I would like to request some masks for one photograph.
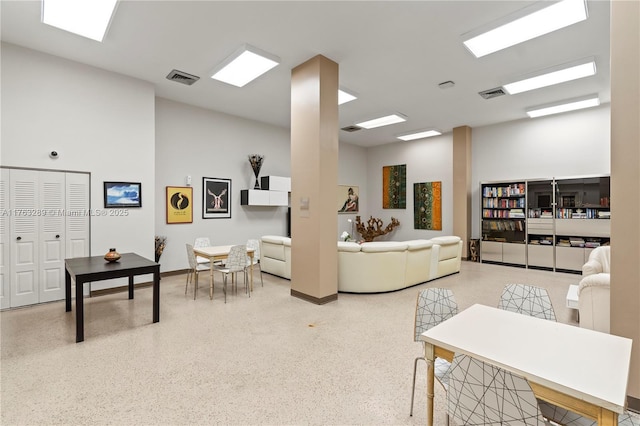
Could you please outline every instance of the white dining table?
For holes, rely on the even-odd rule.
[[[463,353],[521,376],[528,381],[536,397],[595,420],[602,426],[616,426],[618,415],[625,410],[631,354],[632,340],[626,338],[477,304],[460,312],[455,316],[424,332],[419,339],[425,342],[425,356],[429,366],[427,374],[427,395],[428,425],[433,426],[434,371],[433,364],[436,357],[452,360],[454,353]]]
[[[198,256],[209,259],[210,265],[210,298],[213,298],[214,277],[213,275],[215,269],[214,262],[218,260],[223,260],[227,259],[232,246],[234,245],[223,245],[219,246],[211,246],[194,248],[194,253]],[[247,254],[252,262],[254,255],[255,249],[251,248],[247,248]],[[251,266],[250,271],[250,291],[253,291],[253,269]]]

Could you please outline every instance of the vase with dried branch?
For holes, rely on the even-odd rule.
[[[356,216],[356,228],[358,232],[366,242],[373,241],[374,238],[384,235],[391,232],[396,227],[400,225],[400,222],[395,218],[391,217],[391,222],[387,226],[383,228],[383,221],[378,218],[374,218],[371,216],[369,220],[367,220],[366,224],[361,222],[360,216]]]
[[[258,179],[259,173],[263,163],[264,159],[264,155],[252,154],[247,156],[250,163],[255,176],[255,182],[254,189],[261,189],[260,184]]]

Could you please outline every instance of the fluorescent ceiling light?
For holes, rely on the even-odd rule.
[[[598,95],[590,95],[590,96],[558,103],[551,105],[542,106],[533,108],[526,111],[527,115],[532,118],[548,115],[560,113],[597,106],[601,104]]]
[[[368,129],[394,124],[406,121],[406,117],[401,114],[397,113],[393,114],[366,121],[358,123],[356,125],[363,128]]]
[[[515,94],[561,83],[585,77],[596,75],[596,65],[594,61],[590,62],[572,66],[533,77],[521,80],[516,82],[503,85],[503,88],[510,94]]]
[[[347,91],[346,90],[341,88],[338,92],[338,105],[342,105],[343,104],[351,101],[357,99],[356,95]]]
[[[563,0],[539,10],[540,5],[549,3],[545,1],[534,5],[536,11],[523,15],[532,9],[527,8],[500,21],[506,23],[474,37],[468,39],[463,42],[468,49],[478,58],[523,42],[557,30],[587,19],[587,11],[585,0]]]
[[[433,129],[425,130],[414,132],[407,134],[397,136],[397,138],[402,140],[407,141],[425,138],[441,135],[440,131]]]
[[[239,87],[242,87],[279,64],[280,58],[249,45],[244,45],[226,59],[211,72],[211,78]]]
[[[104,37],[118,0],[43,0],[42,5],[42,22],[44,23],[75,34],[101,42]]]

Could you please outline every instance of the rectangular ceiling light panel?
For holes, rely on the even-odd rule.
[[[398,123],[406,121],[406,117],[401,114],[396,113],[393,114],[366,121],[362,122],[356,123],[357,126],[367,129],[370,129]]]
[[[280,58],[249,45],[244,45],[225,60],[212,71],[211,78],[239,87],[242,87],[273,68],[279,64]]]
[[[481,34],[468,38],[462,43],[478,58],[529,40],[574,24],[586,20],[588,15],[585,0],[563,0],[540,9],[540,5],[549,3],[545,1],[534,5],[535,11],[528,14],[529,8],[501,20],[503,24]]]
[[[42,22],[44,23],[75,34],[101,42],[103,40],[117,4],[117,0],[43,0],[42,5]]]
[[[357,97],[355,94],[351,93],[346,90],[341,88],[338,92],[338,105],[342,105],[343,104],[351,101],[357,99]]]
[[[515,82],[503,85],[503,88],[510,94],[515,94],[557,84],[585,77],[596,75],[596,65],[594,61],[590,61],[579,65],[575,65],[542,74]]]
[[[527,115],[532,118],[555,114],[592,107],[600,105],[600,101],[598,95],[591,95],[586,97],[545,106],[536,107],[526,111]]]
[[[440,131],[433,129],[429,129],[431,130],[426,130],[414,132],[396,137],[404,141],[408,141],[436,136],[441,135]]]

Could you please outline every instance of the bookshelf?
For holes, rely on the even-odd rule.
[[[572,272],[580,270],[593,248],[609,243],[610,233],[610,176],[594,177],[559,179],[555,181],[555,194],[556,200],[555,229],[556,270]]]
[[[515,182],[509,182],[487,183],[481,184],[482,216],[481,261],[499,263],[503,263],[521,266],[526,266],[525,234],[526,184],[523,180]]]
[[[551,178],[544,180],[539,180],[527,181],[527,265],[532,268],[553,270],[555,262],[554,237],[554,182]]]
[[[610,176],[596,176],[592,177],[564,178],[481,183],[482,214],[481,262],[500,263],[540,269],[579,273],[593,248],[610,243]]]

